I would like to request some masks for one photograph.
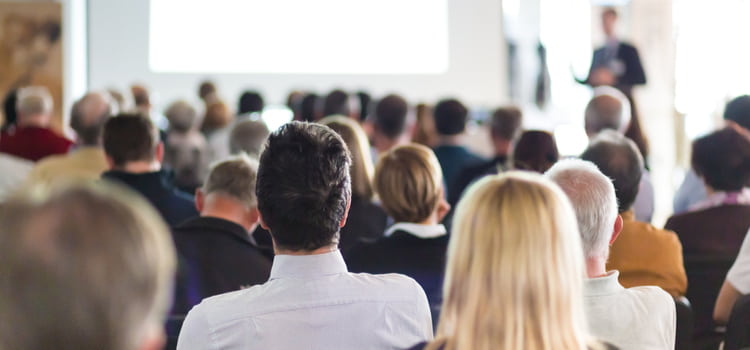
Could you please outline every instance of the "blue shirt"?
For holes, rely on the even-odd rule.
[[[430,312],[424,291],[413,279],[397,274],[375,275],[349,273],[339,250],[325,254],[301,256],[277,255],[274,260],[269,281],[264,284],[206,299],[190,311],[183,326],[177,345],[178,350],[198,349],[404,349],[433,337]]]

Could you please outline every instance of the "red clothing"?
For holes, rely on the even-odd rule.
[[[73,145],[73,142],[57,134],[53,131],[47,128],[31,127],[23,127],[5,131],[0,136],[0,152],[12,155],[33,161],[37,161],[47,156],[67,153]]]

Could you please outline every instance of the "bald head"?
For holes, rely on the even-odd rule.
[[[630,121],[630,105],[627,97],[618,90],[611,87],[604,86],[594,89],[594,97],[589,101],[585,111],[585,125],[586,133],[591,137],[606,129],[611,129],[623,134],[628,128]]]
[[[101,145],[103,125],[110,116],[116,113],[117,108],[109,94],[98,92],[90,92],[85,95],[75,102],[71,111],[71,115],[70,126],[76,133],[79,144],[83,146],[97,146]]]

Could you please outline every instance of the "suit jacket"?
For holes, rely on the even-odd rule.
[[[432,309],[438,307],[442,301],[442,286],[445,268],[447,246],[450,238],[447,234],[434,238],[421,238],[405,231],[397,230],[389,236],[380,239],[374,243],[360,245],[351,249],[346,256],[346,261],[350,272],[363,272],[375,274],[392,273],[401,273],[413,278],[422,286],[426,293]]]
[[[446,192],[446,198],[450,198],[451,194],[450,191],[451,187],[456,180],[459,174],[464,168],[477,165],[483,162],[484,159],[468,151],[465,147],[452,145],[442,145],[435,148],[434,152],[440,164],[444,179]]]
[[[144,196],[156,209],[162,216],[169,226],[173,227],[188,219],[198,216],[198,213],[191,196],[176,189],[173,184],[169,173],[163,170],[154,172],[137,174],[114,170],[105,172],[102,177],[106,179],[121,183]]]
[[[716,207],[671,216],[664,228],[674,230],[678,235],[683,247],[684,256],[695,255],[720,255],[735,258],[750,227],[750,205],[724,205]]]
[[[175,298],[172,313],[184,315],[204,298],[236,290],[253,285],[265,283],[269,278],[271,267],[271,261],[261,254],[252,242],[249,234],[242,226],[230,221],[213,217],[197,217],[182,223],[173,229],[173,235],[179,258],[179,267],[175,290]]]
[[[609,67],[614,59],[616,66],[621,66],[623,70],[620,75],[616,74],[617,78],[615,86],[627,94],[634,85],[641,85],[646,83],[646,76],[640,58],[638,51],[635,47],[630,44],[623,42],[619,42],[617,53],[613,59],[608,59],[607,54],[608,54],[606,46],[598,48],[594,52],[588,78],[586,79],[585,83],[590,85],[590,80],[591,74],[595,69],[603,67]]]
[[[353,195],[346,224],[340,231],[339,249],[345,254],[353,247],[362,242],[373,242],[382,237],[386,227],[388,217],[382,208],[376,204],[366,199]]]
[[[620,274],[619,281],[625,288],[653,285],[660,287],[675,297],[685,295],[687,288],[687,278],[683,263],[683,248],[677,236],[674,232],[659,229],[647,223],[636,221],[632,210],[622,214],[624,226],[620,234],[611,247],[608,261],[606,266],[607,270],[618,270]]]
[[[484,176],[497,174],[500,169],[506,169],[508,165],[508,156],[498,156],[491,160],[476,165],[465,167],[458,175],[448,191],[450,194],[447,201],[454,208],[461,198],[464,192],[469,186],[471,184]]]

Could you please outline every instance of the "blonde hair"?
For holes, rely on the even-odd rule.
[[[459,203],[453,223],[453,235],[450,242],[444,287],[444,299],[436,339],[427,349],[435,349],[443,345],[445,350],[469,349],[580,350],[585,348],[588,340],[582,298],[584,271],[583,255],[574,212],[562,191],[549,181],[537,174],[511,172],[501,175],[487,177],[470,187],[464,199]]]
[[[352,187],[352,194],[368,200],[372,199],[374,195],[372,183],[373,175],[373,164],[368,139],[362,127],[355,121],[350,118],[339,115],[335,115],[321,119],[319,123],[327,126],[340,135],[346,144],[350,151],[352,159],[352,166],[350,172]]]
[[[167,226],[152,207],[137,194],[116,185],[96,182],[52,187],[32,187],[6,202],[0,212],[0,327],[0,349],[103,349],[122,350],[135,349],[161,329],[168,309],[175,269],[175,251]]]
[[[443,178],[440,165],[432,150],[422,145],[416,144],[409,144],[393,148],[381,156],[376,167],[374,181],[374,186],[384,209],[396,222],[406,222],[419,223],[427,219],[434,211],[443,196]]]

